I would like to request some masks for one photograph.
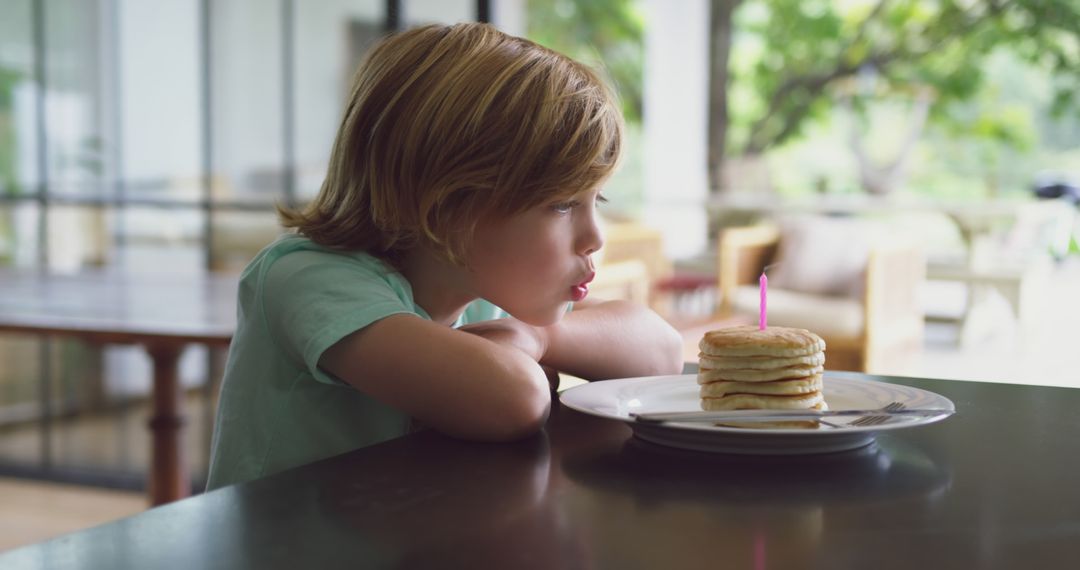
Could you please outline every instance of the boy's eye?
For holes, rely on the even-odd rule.
[[[551,206],[554,211],[558,213],[568,213],[579,204],[576,200],[567,201],[554,204]]]
[[[551,208],[555,212],[563,214],[568,213],[580,205],[580,201],[575,199],[561,202],[552,205]],[[597,194],[596,199],[596,204],[602,204],[608,202],[607,198],[600,194]]]

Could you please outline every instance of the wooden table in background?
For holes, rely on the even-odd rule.
[[[701,453],[664,448],[636,440],[625,424],[556,407],[542,435],[510,444],[469,443],[426,431],[165,506],[119,521],[0,554],[0,567],[25,569],[316,568],[645,568],[860,568],[889,569],[1069,568],[1080,558],[1080,454],[1079,389],[835,373],[850,380],[893,382],[931,390],[955,401],[958,414],[940,423],[879,434],[875,444],[847,452],[805,456],[747,456]]]
[[[184,421],[178,372],[178,360],[185,346],[192,342],[221,347],[228,345],[235,329],[237,277],[230,275],[149,275],[103,271],[58,275],[24,271],[0,270],[0,331],[78,338],[92,343],[113,344],[137,344],[143,346],[153,362],[152,418],[149,426],[152,432],[152,461],[148,483],[149,500],[157,506],[190,495],[190,477],[183,458],[181,440]]]

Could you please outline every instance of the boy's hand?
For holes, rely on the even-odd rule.
[[[458,328],[457,330],[478,336],[506,346],[511,346],[520,350],[539,363],[547,352],[548,344],[548,339],[545,329],[532,326],[512,318],[502,318],[504,319],[491,320],[468,324]]]
[[[550,388],[552,392],[557,392],[560,385],[560,377],[559,373],[556,369],[546,366],[542,366],[543,371],[547,377]]]

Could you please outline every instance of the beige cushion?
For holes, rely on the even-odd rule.
[[[862,297],[864,277],[871,246],[875,238],[873,229],[866,221],[850,218],[835,218],[816,216],[799,216],[780,221],[780,237],[777,258],[778,265],[768,272],[770,284],[783,289],[821,295],[841,295],[853,297]]]
[[[818,295],[782,289],[771,284],[768,293],[768,325],[804,328],[824,337],[856,337],[862,334],[864,323],[863,306],[862,301],[848,297]],[[732,300],[733,309],[738,314],[758,316],[759,306],[759,290],[757,286],[740,286],[736,290]]]

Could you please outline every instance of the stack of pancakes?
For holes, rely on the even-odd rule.
[[[744,409],[825,409],[822,387],[825,343],[818,335],[804,329],[781,327],[768,327],[762,331],[755,326],[737,326],[707,332],[700,342],[698,382],[700,386],[701,409],[712,411]]]

